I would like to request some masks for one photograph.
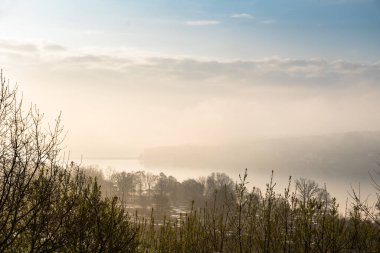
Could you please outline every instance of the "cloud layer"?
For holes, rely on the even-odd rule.
[[[244,13],[235,13],[237,14],[233,14],[229,17],[233,18],[242,19],[254,19],[254,16],[250,14]]]
[[[254,80],[266,80],[272,84],[284,85],[289,84],[293,86],[317,85],[321,87],[365,83],[376,85],[380,75],[380,63],[374,63],[370,64],[350,62],[341,60],[329,61],[321,59],[295,59],[274,57],[256,60],[226,60],[180,56],[172,56],[162,55],[126,48],[112,49],[90,48],[79,50],[69,50],[61,45],[50,43],[17,43],[10,41],[0,41],[0,51],[3,56],[2,65],[19,63],[19,59],[23,59],[25,64],[31,63],[30,66],[43,65],[47,68],[62,69],[71,69],[72,71],[93,70],[113,71],[121,73],[133,73],[152,76],[164,76],[185,81],[191,80],[214,81],[233,81],[253,85],[264,85],[269,83],[255,83]]]
[[[291,135],[303,135],[336,132],[372,130],[380,130],[380,117],[378,113],[380,106],[380,63],[357,63],[339,60],[331,61],[320,59],[288,59],[276,57],[249,61],[213,59],[163,55],[127,48],[112,49],[98,48],[72,49],[52,43],[18,43],[0,40],[0,65],[11,80],[17,81],[25,97],[33,100],[49,115],[55,115],[61,109],[69,132],[68,145],[73,152],[86,150],[90,156],[124,155],[123,150],[139,150],[149,146],[194,143],[210,144],[264,137]],[[90,143],[79,141],[84,138],[94,140]]]
[[[217,20],[191,20],[184,23],[189,26],[204,26],[217,25],[221,23],[221,21]]]

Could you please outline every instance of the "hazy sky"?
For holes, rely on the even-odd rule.
[[[262,137],[301,135],[364,130],[380,131],[380,0],[268,0],[264,1],[240,0],[87,0],[61,0],[0,0],[0,66],[13,83],[17,82],[24,98],[37,104],[50,120],[62,110],[63,121],[68,132],[66,144],[74,156],[114,156],[137,155],[144,147],[192,143],[211,144],[241,141]]]

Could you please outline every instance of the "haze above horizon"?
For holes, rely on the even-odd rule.
[[[380,2],[375,0],[317,0],[261,1],[245,0],[171,1],[167,0],[113,1],[0,0],[0,66],[12,83],[17,83],[27,103],[34,102],[51,120],[61,111],[68,134],[65,144],[73,156],[100,157],[135,156],[148,147],[178,145],[221,145],[260,138],[337,133],[356,131],[380,131],[380,84]]]

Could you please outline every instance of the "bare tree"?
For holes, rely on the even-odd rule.
[[[12,89],[0,73],[0,84],[0,252],[135,252],[138,243],[136,226],[129,222],[129,217],[117,198],[100,198],[100,188],[96,181],[89,180],[80,169],[73,164],[69,166],[61,163],[59,157],[62,138],[62,130],[59,116],[52,127],[42,125],[43,115],[34,107],[26,108],[22,105],[22,100],[18,100],[16,88]]]
[[[33,221],[37,213],[42,211],[50,200],[50,194],[54,188],[53,183],[58,176],[58,156],[60,148],[62,129],[60,125],[60,116],[56,121],[54,126],[45,128],[42,124],[43,115],[34,107],[30,107],[24,112],[23,102],[16,97],[17,89],[11,89],[8,83],[1,72],[0,78],[1,82],[0,93],[0,215],[0,250],[1,252],[19,239],[21,234],[25,232]],[[39,188],[35,187],[37,182],[40,184]],[[33,198],[38,194],[39,198]],[[31,199],[35,199],[35,201],[27,201]]]
[[[307,204],[312,198],[316,198],[321,191],[321,189],[319,187],[318,183],[312,180],[304,178],[301,178],[296,180],[296,190],[298,191],[298,195],[303,205],[307,205]]]
[[[148,198],[151,199],[151,194],[152,190],[155,186],[156,183],[158,179],[158,176],[153,174],[149,172],[147,174],[146,172],[146,177],[145,177],[147,188],[148,186],[147,192],[148,190]]]
[[[377,200],[376,207],[379,212],[380,212],[380,182],[375,177],[376,175],[379,179],[380,177],[380,171],[374,171],[374,173],[369,173],[372,183],[374,187],[377,192],[376,193]],[[380,167],[380,162],[379,165]]]
[[[136,175],[132,173],[127,173],[123,171],[123,172],[113,174],[111,177],[116,184],[117,187],[117,191],[123,203],[126,204],[127,200],[131,201],[132,200],[127,198],[129,197],[133,197],[133,195],[136,189]]]

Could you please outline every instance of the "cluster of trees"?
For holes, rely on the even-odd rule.
[[[89,177],[96,178],[103,191],[104,196],[117,196],[125,206],[138,206],[143,209],[148,209],[153,208],[166,210],[170,207],[187,207],[189,211],[192,203],[198,207],[202,206],[209,200],[214,198],[214,193],[223,189],[230,193],[229,195],[234,194],[234,182],[229,176],[224,173],[213,173],[206,178],[201,177],[197,179],[189,179],[179,182],[174,176],[168,176],[163,173],[155,174],[149,172],[141,171],[121,172],[113,173],[107,180],[101,170],[93,167],[85,167],[81,170]],[[222,195],[218,194],[219,201],[222,201]]]
[[[246,174],[242,175],[240,183],[234,183],[230,177],[222,173],[213,173],[206,178],[189,179],[179,183],[174,177],[168,177],[162,173],[155,175],[141,171],[128,173],[124,172],[111,175],[110,180],[105,180],[100,171],[87,168],[85,173],[101,178],[100,183],[110,186],[109,193],[123,197],[128,196],[125,200],[127,206],[147,200],[154,204],[155,209],[148,217],[145,213],[136,216],[139,228],[140,248],[145,252],[330,252],[378,252],[380,248],[380,239],[379,204],[371,206],[362,202],[353,190],[351,199],[343,213],[336,201],[327,191],[313,180],[302,178],[295,180],[293,192],[290,177],[288,186],[283,193],[275,193],[275,183],[271,180],[263,193],[259,188],[247,189]],[[169,208],[159,211],[164,206],[174,209],[179,205],[187,205],[188,211],[172,216]],[[149,187],[146,179],[147,175],[150,179]]]
[[[287,252],[380,252],[380,230],[379,217],[361,202],[353,201],[352,206],[346,210],[345,215],[339,214],[336,200],[330,197],[326,191],[311,180],[301,179],[296,181],[296,188],[295,192],[290,192],[290,184],[283,194],[277,194],[274,190],[275,185],[272,181],[268,184],[265,192],[255,189],[248,191],[246,184],[246,174],[241,177],[241,182],[235,185],[233,197],[228,197],[229,193],[221,189],[225,201],[211,201],[205,208],[194,209],[174,220],[165,219],[159,228],[155,227],[152,221],[142,222],[140,227],[141,241],[146,252]]]

